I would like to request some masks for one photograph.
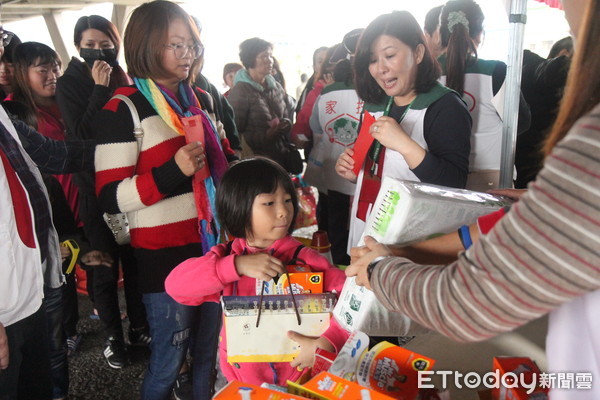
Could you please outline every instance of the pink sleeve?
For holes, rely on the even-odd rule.
[[[167,293],[179,303],[187,305],[198,305],[208,301],[219,301],[220,294],[226,286],[240,279],[234,264],[235,255],[231,255],[223,256],[226,246],[224,243],[213,247],[210,251],[203,256],[198,258],[191,258],[178,265],[168,276],[165,281],[165,288]]]

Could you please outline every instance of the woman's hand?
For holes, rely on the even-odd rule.
[[[370,236],[365,236],[365,246],[351,249],[351,253],[352,261],[351,265],[346,268],[345,273],[347,277],[356,276],[356,283],[361,286],[364,286],[371,290],[370,284],[368,279],[367,268],[371,261],[380,256],[389,256],[393,255],[392,251],[385,245],[378,242]]]
[[[83,255],[80,260],[84,265],[89,266],[97,266],[101,265],[109,267],[112,267],[114,262],[111,256],[107,253],[97,250],[93,250]]]
[[[314,337],[306,336],[294,331],[287,331],[287,337],[299,344],[300,352],[290,363],[291,367],[296,367],[300,370],[312,367],[315,361],[315,353],[318,347],[330,352],[334,352],[335,349],[331,343],[326,339],[322,337]]]
[[[246,276],[265,281],[268,281],[280,274],[285,273],[285,268],[282,262],[278,259],[266,253],[260,253],[256,254],[235,256],[234,263],[237,271],[240,276]]]
[[[109,64],[104,61],[99,60],[95,60],[91,71],[92,73],[92,77],[96,85],[108,86],[110,82],[110,76],[112,69]]]
[[[174,157],[176,163],[184,175],[191,176],[205,166],[205,159],[204,148],[200,142],[191,142],[181,147],[176,153]]]
[[[355,154],[352,148],[347,148],[339,157],[336,163],[335,167],[336,173],[345,179],[355,183],[357,179],[357,175],[353,171],[355,164],[355,160],[351,157]]]
[[[410,169],[416,168],[424,159],[426,152],[421,146],[411,139],[396,120],[388,116],[381,116],[369,129],[370,134],[385,147],[398,152],[403,156]]]
[[[510,198],[510,199],[515,201],[519,201],[522,195],[523,196],[527,191],[527,189],[493,189],[488,191],[488,193],[495,195],[504,196]]]

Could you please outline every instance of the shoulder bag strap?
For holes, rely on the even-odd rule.
[[[141,151],[144,132],[143,132],[140,120],[139,115],[135,106],[129,97],[121,94],[117,94],[112,97],[122,101],[126,104],[129,109],[131,114],[134,127],[133,132],[135,138],[137,142],[137,152],[138,158]],[[137,161],[136,166],[137,168]]]

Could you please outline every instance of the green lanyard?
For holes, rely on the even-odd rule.
[[[381,151],[383,147],[379,141],[375,140],[369,153],[369,157],[373,162],[370,170],[371,174],[375,174],[375,172]],[[394,97],[392,95],[388,101],[385,108],[383,116],[388,116],[392,106]],[[398,125],[402,122],[413,103],[414,99],[408,104],[403,113],[398,121]]]

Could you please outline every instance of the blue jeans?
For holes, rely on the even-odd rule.
[[[146,400],[168,400],[178,373],[186,356],[188,349],[197,307],[183,305],[176,302],[165,292],[142,294],[152,338],[150,345],[151,353],[149,363],[141,389],[141,399]]]
[[[194,326],[194,333],[192,337],[191,348],[190,352],[193,359],[193,388],[194,400],[211,400],[214,394],[214,385],[216,378],[216,355],[218,347],[218,338],[222,319],[221,304],[212,302],[206,302],[198,307],[198,314]]]

